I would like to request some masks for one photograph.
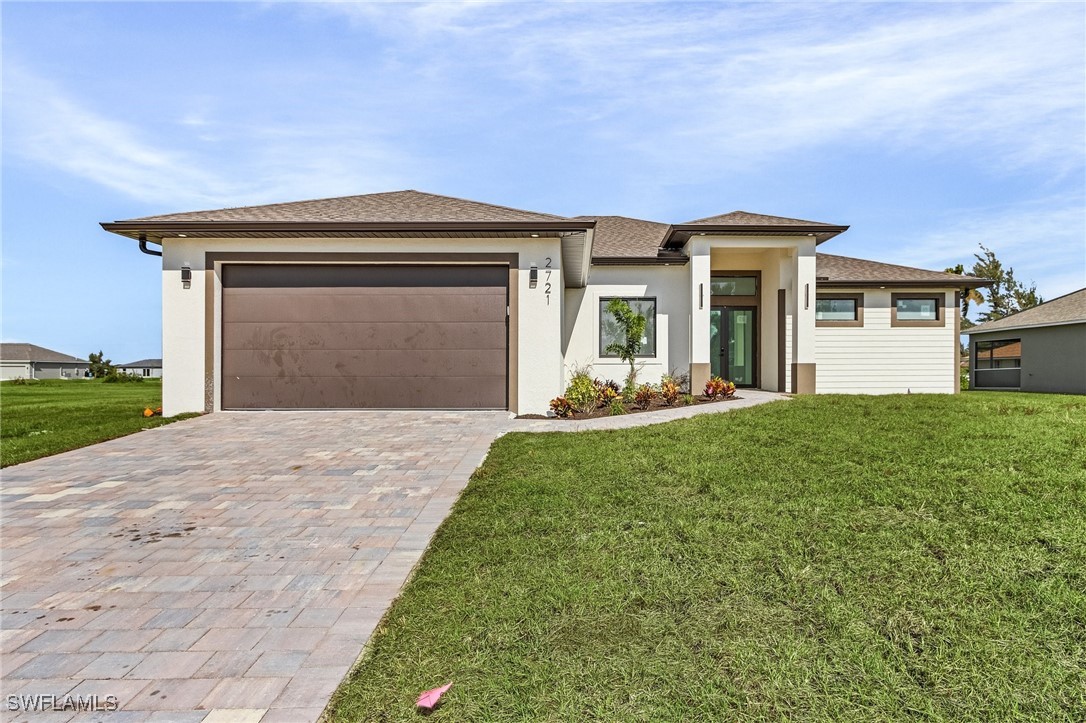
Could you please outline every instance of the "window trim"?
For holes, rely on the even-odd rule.
[[[657,328],[658,306],[657,296],[623,296],[615,295],[597,297],[597,349],[598,359],[612,360],[621,358],[616,355],[611,355],[604,352],[602,335],[603,303],[608,302],[616,298],[622,299],[628,302],[633,301],[653,301],[653,308],[652,341],[653,354],[638,354],[634,358],[643,359],[654,359],[658,357],[658,332]]]
[[[1021,336],[999,339],[989,339],[977,340],[974,344],[974,351],[971,363],[973,370],[977,372],[984,372],[1002,370],[1021,370],[1022,366],[1021,346],[1022,342]],[[1019,357],[1007,357],[1017,359],[1018,363],[1017,367],[990,367],[982,368],[978,366],[981,359],[981,345],[986,344],[996,344],[1001,342],[1005,345],[1019,343]],[[988,347],[988,363],[995,361],[993,354],[994,348]]]
[[[816,292],[816,313],[818,300],[853,300],[855,304],[855,318],[851,320],[819,320],[816,316],[815,323],[816,327],[845,328],[862,328],[864,324],[864,293],[827,292]]]
[[[947,314],[946,301],[946,292],[937,293],[923,292],[901,292],[899,293],[891,293],[890,314],[891,327],[903,328],[918,327],[945,327]],[[899,320],[897,313],[897,301],[908,299],[936,300],[936,320]]]

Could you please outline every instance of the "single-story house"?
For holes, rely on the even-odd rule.
[[[125,364],[116,365],[117,369],[122,372],[146,378],[162,378],[162,359],[143,359]]]
[[[1086,394],[1086,288],[1084,288],[1006,317],[977,325],[964,332],[969,335],[971,360],[970,389],[977,389]]]
[[[640,380],[654,382],[670,371],[688,374],[696,391],[714,374],[744,386],[798,393],[956,392],[958,388],[959,290],[985,284],[981,279],[820,253],[816,249],[849,227],[738,211],[675,225],[615,216],[564,217],[413,191],[396,192],[155,216],[101,224],[107,230],[139,241],[141,250],[162,257],[164,413],[249,409],[334,408],[488,408],[540,414],[563,391],[571,366],[589,364],[598,376],[622,381],[628,367],[606,351],[618,332],[605,307],[614,296],[626,299],[649,319],[640,358]]]
[[[88,361],[32,344],[24,343],[1,343],[0,348],[0,380],[23,379],[57,379],[84,378],[89,368]]]

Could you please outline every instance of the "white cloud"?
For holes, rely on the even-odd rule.
[[[4,81],[5,151],[21,161],[98,184],[137,200],[171,210],[260,203],[381,190],[400,185],[417,176],[416,165],[394,153],[376,138],[350,137],[322,125],[298,126],[214,121],[202,112],[182,116],[176,125],[187,128],[199,145],[182,135],[158,138],[151,129],[116,120],[93,110],[53,82],[7,64]],[[217,129],[215,135],[206,131],[211,125]]]

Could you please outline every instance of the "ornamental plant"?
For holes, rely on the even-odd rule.
[[[630,365],[628,388],[636,382],[636,370],[635,363],[636,357],[640,352],[647,325],[647,319],[644,315],[637,312],[624,300],[620,298],[614,298],[607,304],[607,310],[614,318],[621,330],[622,334],[620,341],[609,344],[605,350],[608,354],[614,354]]]
[[[657,396],[657,392],[650,384],[642,384],[637,389],[634,398],[634,404],[640,409],[645,410]]]
[[[674,406],[679,400],[682,395],[682,388],[672,379],[665,376],[660,385],[660,396],[666,406]]]
[[[615,416],[627,414],[628,412],[621,398],[617,397],[612,399],[608,407],[608,414],[611,416]]]
[[[601,407],[606,407],[610,405],[613,400],[621,396],[621,390],[619,386],[616,382],[609,380],[602,380],[597,378],[593,380],[597,394],[597,406]]]
[[[588,374],[581,372],[575,372],[570,381],[565,391],[564,397],[577,412],[584,414],[589,414],[597,408],[597,389],[592,379]]]
[[[736,389],[735,384],[718,376],[712,376],[706,383],[704,389],[704,395],[710,399],[724,399],[729,398],[734,395]]]
[[[572,416],[574,410],[573,407],[566,398],[560,396],[550,401],[550,409],[558,418],[566,418]]]

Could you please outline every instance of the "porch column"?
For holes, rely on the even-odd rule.
[[[816,264],[814,237],[802,241],[796,248],[793,267],[794,290],[793,301],[791,392],[797,394],[816,393],[815,338]]]
[[[709,242],[700,237],[695,237],[690,240],[689,257],[691,305],[690,354],[690,377],[692,393],[697,394],[703,388],[711,373],[710,352],[710,290],[711,271]]]

